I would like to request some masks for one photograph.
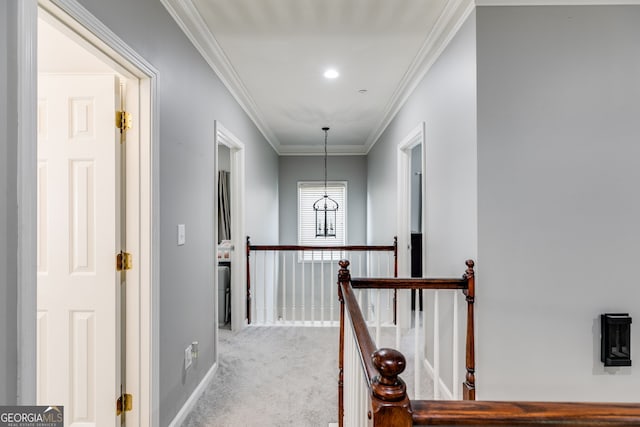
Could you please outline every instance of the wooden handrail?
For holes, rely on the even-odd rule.
[[[504,402],[482,401],[411,401],[413,425],[485,426],[512,426],[516,427],[531,426],[594,426],[621,427],[640,426],[640,404],[622,403],[592,403],[586,402],[574,403],[552,402]]]
[[[351,245],[339,246],[319,246],[297,245],[250,245],[248,249],[256,251],[318,251],[322,250],[341,251],[386,251],[391,252],[395,250],[395,245],[386,246]]]
[[[468,287],[466,279],[442,278],[443,279],[421,278],[352,278],[351,285],[353,289],[382,289],[409,290],[414,289],[439,290],[462,290]]]

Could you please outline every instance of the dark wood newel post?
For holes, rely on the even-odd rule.
[[[411,405],[406,392],[406,385],[399,376],[406,369],[406,361],[402,353],[393,349],[383,348],[374,352],[371,357],[372,362],[379,374],[371,381],[372,403],[372,412],[369,417],[373,419],[373,427],[408,427],[413,426]]]
[[[250,238],[248,235],[246,238],[246,284],[247,288],[246,295],[246,302],[247,318],[248,324],[251,324],[251,291],[250,268]]]
[[[347,285],[351,279],[348,267],[351,263],[347,260],[344,259],[339,261],[340,268],[338,272],[338,298],[340,306],[340,315],[339,350],[338,367],[339,371],[338,376],[338,423],[339,427],[343,427],[344,419],[344,396],[343,392],[344,380],[343,375],[344,377],[344,331],[345,323],[344,325],[345,310],[344,301],[341,284]]]
[[[463,400],[475,400],[475,362],[474,317],[475,287],[475,283],[474,260],[467,260],[465,263],[467,268],[463,277],[467,280],[467,289],[462,292],[466,295],[467,307],[467,324],[466,347],[466,377],[463,386]]]

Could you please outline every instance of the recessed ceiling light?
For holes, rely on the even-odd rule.
[[[334,79],[338,77],[339,75],[338,71],[334,69],[327,69],[324,73],[324,77],[328,79]]]

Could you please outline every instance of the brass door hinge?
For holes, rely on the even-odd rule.
[[[126,130],[131,129],[132,123],[132,117],[131,113],[123,111],[116,111],[116,128],[120,130],[122,132]]]
[[[124,393],[117,399],[116,406],[116,413],[118,416],[123,412],[128,412],[132,410],[133,404],[133,398],[131,394],[128,394]]]
[[[121,252],[117,254],[116,261],[116,267],[117,271],[129,270],[132,269],[132,255],[129,253],[125,252]]]

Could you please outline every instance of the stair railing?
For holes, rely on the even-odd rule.
[[[299,245],[253,245],[247,236],[246,245],[246,302],[247,320],[249,324],[260,325],[337,326],[339,321],[337,313],[338,309],[335,298],[335,279],[338,268],[338,260],[348,256],[353,260],[352,269],[360,275],[369,275],[375,277],[396,277],[398,269],[397,260],[397,239],[390,245],[305,246]],[[361,302],[368,307],[370,321],[377,322],[378,326],[395,321],[396,293],[380,290],[374,295],[361,297]],[[384,308],[385,317],[380,315],[380,307]]]
[[[349,270],[349,261],[341,260],[338,275],[338,299],[340,303],[340,325],[338,395],[338,423],[340,427],[407,427],[415,425],[466,426],[556,426],[577,427],[594,426],[623,427],[640,426],[640,404],[631,403],[475,401],[474,322],[475,277],[473,261],[466,261],[467,269],[462,279],[352,279]],[[364,287],[395,289],[460,289],[465,293],[467,304],[466,377],[462,387],[464,400],[421,400],[409,399],[406,386],[400,375],[406,369],[406,359],[399,351],[387,348],[378,349],[371,335],[353,289]]]

